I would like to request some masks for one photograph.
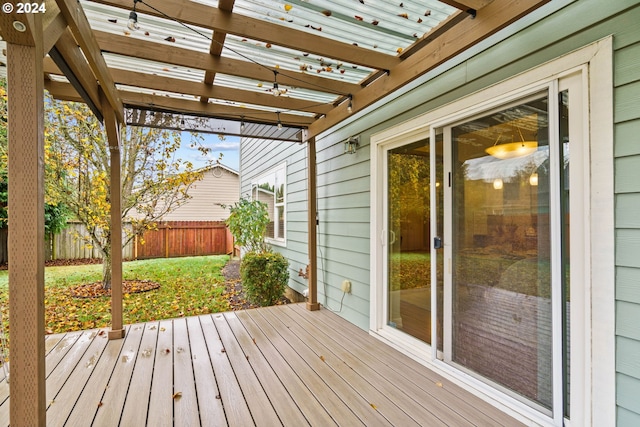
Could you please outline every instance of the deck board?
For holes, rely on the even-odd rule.
[[[122,426],[144,426],[146,422],[149,404],[149,397],[151,393],[151,385],[153,374],[153,369],[157,345],[159,324],[158,322],[143,324],[142,331],[142,338],[131,377],[128,390],[120,418]],[[96,418],[96,425],[107,426],[110,420],[114,426],[113,420],[116,418],[109,418],[107,413],[103,413],[99,411]],[[135,331],[135,327],[129,330]]]
[[[459,390],[460,388],[430,369],[426,369],[416,361],[386,345],[380,346],[379,341],[367,334],[362,334],[360,329],[351,323],[339,321],[337,317],[333,315],[326,310],[322,310],[319,314],[327,324],[330,330],[339,335],[346,340],[350,340],[359,348],[378,359],[382,364],[388,367],[401,377],[400,381],[416,384],[429,393],[429,400],[435,400],[440,405],[460,414],[479,426],[509,426],[522,425],[508,415],[492,406],[477,396],[470,394],[466,395],[464,399],[460,399]],[[288,308],[300,312],[301,307],[289,304]]]
[[[225,420],[224,410],[221,399],[219,399],[219,393],[212,365],[201,324],[200,318],[196,317],[187,318],[192,359],[198,403],[200,410],[200,418],[202,426],[209,426],[219,424],[221,420]]]
[[[165,320],[156,325],[150,327],[157,328],[158,334],[156,350],[154,354],[154,362],[147,416],[147,425],[156,427],[173,426],[173,395],[174,391],[173,380],[173,320]],[[145,396],[139,396],[143,400]]]
[[[127,332],[125,339],[118,357],[119,359],[111,373],[110,380],[105,388],[95,409],[96,412],[93,424],[97,426],[103,426],[120,419],[131,381],[131,379],[138,355],[144,330],[144,325],[140,324],[135,324],[126,328]]]
[[[522,424],[433,371],[386,345],[328,310],[309,312],[301,305],[289,305],[160,321],[127,326],[125,339],[109,341],[105,330],[80,331],[46,337],[47,426],[141,426],[297,426],[383,426],[438,425],[455,426],[514,426]],[[0,402],[4,386],[7,397],[0,405],[0,426],[9,425],[9,385],[0,379]]]

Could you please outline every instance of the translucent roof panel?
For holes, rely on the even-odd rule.
[[[235,0],[233,12],[287,27],[305,31],[335,40],[394,55],[406,48],[456,11],[455,8],[435,0],[403,1],[373,0]],[[216,7],[218,2],[214,0],[192,0]]]

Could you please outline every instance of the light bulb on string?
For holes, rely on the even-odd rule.
[[[282,129],[282,124],[280,118],[280,112],[277,112],[277,127],[278,129]]]
[[[136,5],[139,0],[134,0],[133,10],[131,11],[129,15],[129,19],[127,23],[127,28],[132,31],[138,30],[140,28],[138,22],[138,16],[136,12]]]

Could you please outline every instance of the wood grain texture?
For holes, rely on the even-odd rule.
[[[325,309],[309,312],[302,303],[243,311],[221,313],[127,326],[124,340],[107,340],[107,330],[81,331],[47,337],[50,350],[47,354],[49,403],[46,425],[91,426],[242,426],[367,425],[518,426],[518,422],[435,373],[370,336],[364,331]],[[8,399],[5,395],[4,402],[0,403],[0,426],[8,426]],[[629,361],[630,372],[637,368]],[[0,393],[4,384],[0,379]]]

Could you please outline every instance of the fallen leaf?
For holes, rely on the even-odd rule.
[[[103,402],[101,402],[103,401],[99,402],[97,406],[99,407],[103,406]]]
[[[175,42],[177,40],[174,37],[170,36],[167,37],[163,40],[171,42]]]
[[[375,404],[371,403],[370,402],[370,406],[375,410],[377,410],[377,406]]]
[[[325,360],[324,356],[320,355],[319,357],[321,361],[322,359],[323,363]]]
[[[284,7],[285,11],[289,12],[293,7],[291,4],[285,4]]]
[[[108,19],[109,22],[113,23],[117,23],[117,19]]]
[[[172,396],[173,399],[178,399],[182,397],[182,392],[175,392]]]
[[[219,394],[214,397],[217,399],[221,399],[221,397]]]
[[[221,351],[221,353],[226,353],[226,352],[225,348],[222,348]]]
[[[443,383],[438,381],[439,382],[434,383],[437,385],[435,386],[442,387],[443,387]]]
[[[328,17],[332,15],[332,12],[329,10],[323,10],[322,12],[325,16],[329,16]]]

